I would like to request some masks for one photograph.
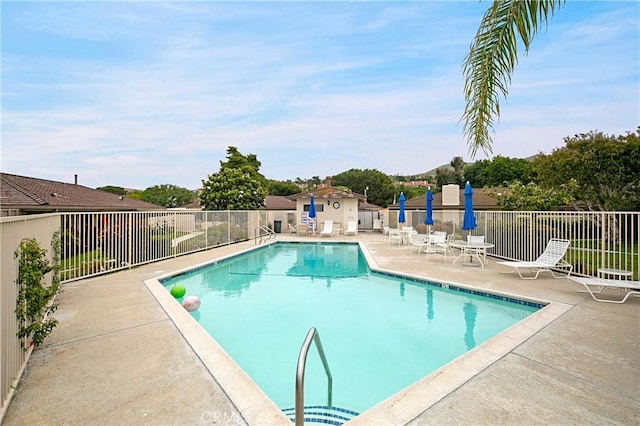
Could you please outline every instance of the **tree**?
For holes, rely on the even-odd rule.
[[[435,175],[435,179],[437,186],[441,188],[443,185],[450,184],[456,184],[460,185],[464,183],[464,171],[465,163],[462,157],[457,156],[452,159],[450,163],[450,167],[441,167],[437,169]]]
[[[194,198],[194,194],[191,190],[174,185],[168,184],[164,184],[162,185],[157,185],[144,189],[140,195],[140,199],[147,202],[170,208],[178,207],[179,206],[190,203]]]
[[[204,210],[253,210],[264,206],[267,192],[261,182],[249,172],[233,168],[221,168],[219,172],[209,175],[208,179],[202,181],[203,186],[200,192],[201,205]]]
[[[575,201],[573,194],[577,187],[575,180],[571,180],[557,188],[543,188],[534,182],[530,182],[526,184],[516,181],[509,183],[506,189],[501,190],[485,187],[484,192],[488,195],[497,200],[497,204],[503,207],[507,210],[520,211],[544,211],[556,209],[570,205]]]
[[[267,184],[268,184],[267,190],[269,195],[274,195],[285,196],[295,194],[301,192],[300,187],[293,182],[287,181],[268,180]]]
[[[142,195],[143,191],[141,190],[134,190],[127,193],[125,197],[138,200],[142,200]]]
[[[261,162],[257,158],[256,154],[249,154],[245,155],[241,154],[237,148],[233,146],[229,146],[227,150],[227,161],[220,161],[220,170],[227,168],[237,169],[249,174],[253,177],[259,180],[262,185],[266,187],[267,185],[267,180],[259,171],[261,166]]]
[[[254,154],[242,155],[236,147],[229,146],[227,150],[227,161],[220,161],[220,167],[219,172],[209,175],[207,180],[202,180],[203,186],[199,193],[202,208],[206,210],[252,210],[264,206],[267,193],[267,179],[259,173],[260,163]]]
[[[539,185],[545,188],[557,188],[572,179],[576,179],[578,187],[574,198],[590,210],[611,211],[640,211],[640,126],[634,134],[630,132],[624,136],[607,135],[601,132],[593,131],[565,138],[565,147],[556,149],[549,155],[540,154],[534,161],[534,166],[537,172]]]
[[[319,176],[313,176],[312,178],[308,179],[307,183],[309,188],[315,188],[322,183],[322,181]]]
[[[398,194],[401,192],[405,194],[405,199],[408,200],[413,198],[425,196],[426,190],[428,188],[414,187],[408,187],[403,184],[401,184],[395,188],[395,193]]]
[[[364,195],[366,189],[368,202],[378,205],[382,207],[386,207],[392,202],[395,189],[391,178],[385,174],[375,169],[352,169],[332,176],[332,186],[343,186],[351,189],[353,192]]]
[[[526,53],[540,26],[548,23],[548,19],[564,4],[565,0],[543,0],[539,1],[509,0],[495,0],[485,14],[463,65],[463,72],[465,80],[464,91],[466,104],[462,119],[464,123],[463,132],[468,141],[471,156],[474,157],[479,149],[488,154],[492,154],[492,139],[490,133],[493,129],[494,119],[500,119],[500,94],[506,99],[513,71],[517,62],[518,41],[522,41]]]
[[[108,185],[107,186],[99,187],[95,189],[111,193],[118,195],[123,196],[127,194],[127,191],[123,188],[118,186],[114,186]]]
[[[465,167],[464,174],[465,180],[469,181],[473,187],[481,187],[488,186],[493,187],[500,186],[504,186],[509,182],[516,180],[526,184],[533,181],[533,166],[531,161],[524,159],[520,159],[497,156],[491,160],[481,160],[469,165]]]

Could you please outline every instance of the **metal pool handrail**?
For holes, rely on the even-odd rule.
[[[260,244],[263,242],[263,238],[266,240],[273,239],[271,238],[276,238],[276,234],[272,229],[267,226],[262,225],[257,227],[256,226],[255,234],[255,238],[254,240],[255,244]]]
[[[306,359],[311,342],[315,342],[319,354],[328,380],[328,400],[327,405],[330,410],[332,407],[332,377],[324,351],[321,342],[319,334],[313,326],[309,331],[304,341],[299,354],[296,373],[295,394],[295,426],[304,426],[304,377],[306,365]]]

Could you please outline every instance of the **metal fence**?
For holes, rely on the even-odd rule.
[[[639,253],[640,239],[640,212],[529,212],[475,211],[477,228],[470,232],[473,235],[485,235],[485,241],[493,243],[495,248],[488,250],[488,254],[498,258],[518,260],[534,260],[543,252],[549,239],[554,238],[566,239],[571,241],[565,260],[573,265],[573,273],[591,276],[598,276],[598,269],[617,269],[631,272],[633,279],[638,280],[640,265]],[[468,233],[462,229],[463,211],[438,211],[433,213],[434,222],[433,229],[464,236]],[[411,221],[418,230],[424,230],[425,211],[411,211]]]
[[[160,212],[74,213],[61,214],[62,262],[61,278],[62,282],[99,274],[194,252],[253,238],[258,227],[270,223],[268,211],[164,211]]]
[[[0,395],[1,421],[30,354],[30,350],[25,351],[16,335],[19,327],[15,312],[18,289],[16,282],[18,270],[14,253],[24,238],[35,238],[45,250],[50,248],[53,235],[60,227],[60,218],[58,214],[4,218],[0,222],[0,277],[1,281],[0,292]],[[46,280],[51,281],[50,273]],[[49,249],[49,259],[51,259],[51,253]]]
[[[0,218],[1,275],[0,304],[1,333],[0,338],[0,385],[3,417],[16,384],[26,364],[29,353],[22,350],[20,342],[16,337],[17,325],[15,314],[17,291],[17,267],[13,254],[24,237],[35,237],[43,248],[50,249],[53,234],[59,230],[61,234],[61,279],[62,283],[228,244],[255,238],[260,226],[269,226],[274,218],[283,212],[257,211],[161,211],[153,212],[68,213]],[[475,235],[485,235],[485,240],[496,245],[488,253],[502,259],[533,260],[542,252],[549,238],[560,238],[572,240],[565,259],[574,266],[574,273],[595,276],[599,267],[632,271],[633,279],[637,280],[640,263],[638,254],[640,243],[640,212],[521,212],[477,211],[476,216],[478,227],[471,233]],[[463,235],[467,233],[461,229],[463,211],[435,211],[433,229]],[[424,233],[425,211],[407,211],[408,223]]]

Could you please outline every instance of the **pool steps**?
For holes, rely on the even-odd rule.
[[[328,406],[314,405],[316,406],[305,406],[304,411],[304,420],[305,424],[322,424],[339,426],[360,414],[355,411],[343,408],[337,407],[328,408]],[[293,423],[295,420],[295,408],[287,408],[282,410],[290,419]]]

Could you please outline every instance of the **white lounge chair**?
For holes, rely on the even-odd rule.
[[[348,221],[346,230],[344,231],[344,235],[357,235],[358,230],[357,227],[358,226],[357,221]]]
[[[550,239],[543,253],[535,261],[501,261],[495,263],[514,268],[507,273],[517,272],[522,279],[536,279],[540,273],[546,271],[551,272],[554,278],[562,278],[569,277],[573,269],[572,265],[563,260],[563,258],[570,244],[570,240],[558,239]],[[552,268],[559,268],[568,269],[567,275],[556,276]],[[520,270],[525,268],[529,269],[536,274],[531,277],[527,277],[523,276]]]
[[[584,286],[593,299],[599,302],[614,303],[624,303],[630,295],[637,294],[635,295],[640,295],[640,281],[634,281],[615,279],[607,279],[592,277],[580,277],[572,276],[570,279]],[[596,294],[599,294],[607,288],[623,289],[627,291],[621,300],[605,299],[596,297]],[[597,287],[597,290],[593,289],[590,287]]]
[[[322,237],[326,236],[330,236],[329,237],[333,235],[333,220],[325,220],[324,223],[322,231],[320,232],[320,236]]]

